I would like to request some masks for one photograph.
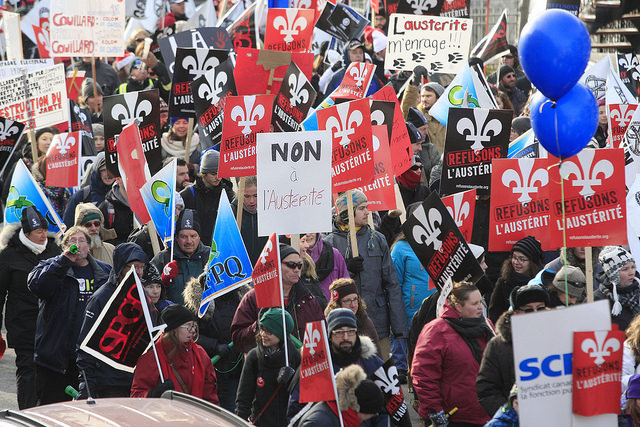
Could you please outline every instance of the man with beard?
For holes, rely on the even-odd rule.
[[[81,203],[76,206],[74,225],[83,227],[90,237],[90,253],[94,258],[107,264],[113,267],[113,257],[114,245],[103,241],[113,239],[117,236],[113,229],[108,229],[104,228],[104,218],[102,213],[93,203]]]

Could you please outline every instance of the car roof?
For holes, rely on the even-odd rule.
[[[181,393],[171,391],[163,393],[162,398],[118,398],[96,399],[94,404],[90,404],[83,400],[64,402],[32,408],[20,411],[7,410],[0,412],[0,426],[45,426],[68,427],[85,426],[102,427],[139,426],[152,427],[170,425],[204,425],[224,427],[241,426],[251,426],[249,424],[230,412],[200,399]]]

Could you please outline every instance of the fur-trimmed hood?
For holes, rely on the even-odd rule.
[[[2,229],[0,233],[0,250],[5,249],[9,244],[12,238],[18,234],[21,229],[21,223],[12,223],[10,224],[5,224]],[[60,247],[61,242],[58,236],[54,232],[48,231],[48,239],[54,239],[54,242]]]
[[[513,342],[512,341],[511,318],[514,313],[510,311],[506,311],[501,315],[496,323],[496,330],[500,336],[504,339],[505,342],[509,343]]]
[[[377,353],[376,347],[371,338],[363,335],[359,335],[361,346],[361,357],[364,359],[368,359],[378,354]]]
[[[584,272],[585,270],[585,261],[579,259],[574,255],[573,250],[568,250],[565,246],[561,250],[560,259],[564,261],[564,256],[566,256],[567,264],[578,267]],[[601,245],[596,247],[592,247],[592,261],[594,272],[599,264],[599,255],[603,247]]]
[[[360,406],[356,396],[355,391],[359,384],[368,377],[360,365],[353,364],[343,369],[336,377],[336,387],[338,394],[338,398],[340,411],[345,411],[349,409],[352,409],[359,413]]]
[[[204,273],[199,276],[190,279],[186,285],[182,293],[185,306],[196,315],[198,314],[203,291],[203,283],[206,277]],[[215,309],[215,298],[209,306],[203,318],[203,319],[207,319],[213,316]],[[235,290],[235,291],[240,293],[240,299],[251,289],[249,286],[245,285]]]

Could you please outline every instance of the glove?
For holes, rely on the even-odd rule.
[[[295,373],[295,372],[292,367],[287,366],[283,366],[279,371],[277,378],[277,382],[286,386],[288,384]]]
[[[427,72],[426,68],[420,65],[419,65],[414,68],[412,77],[411,84],[415,86],[419,86],[422,80],[422,77],[427,77]]]
[[[216,346],[216,353],[222,358],[224,358],[230,354],[231,348],[227,345],[229,344],[219,344],[217,345]]]
[[[173,260],[165,265],[161,277],[162,282],[165,286],[169,286],[172,282],[178,275],[178,265],[176,260]]]
[[[364,268],[363,264],[364,260],[361,256],[356,256],[358,257],[353,257],[347,260],[346,262],[347,268],[351,273],[356,274],[361,273],[364,269]]]
[[[175,390],[175,386],[172,380],[168,378],[162,383],[161,383],[156,387],[152,389],[148,392],[147,397],[152,398],[159,398],[165,391],[170,390]]]
[[[0,334],[0,360],[4,354],[4,353],[6,349],[6,343],[2,336]]]
[[[449,421],[446,414],[443,410],[440,411],[434,414],[430,414],[429,417],[433,427],[446,427],[449,425]]]

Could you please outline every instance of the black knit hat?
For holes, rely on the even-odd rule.
[[[354,392],[358,402],[359,408],[358,412],[366,414],[376,414],[382,411],[384,404],[384,395],[380,389],[373,381],[366,379],[361,382],[356,388]]]
[[[176,234],[183,230],[194,230],[200,234],[200,226],[198,218],[194,210],[190,209],[184,209],[179,215],[176,227]]]
[[[406,121],[411,123],[417,128],[424,126],[428,124],[428,120],[424,114],[421,111],[414,107],[410,107],[408,112]]]
[[[515,73],[514,68],[508,65],[504,65],[500,68],[499,73],[499,77],[498,81],[502,80],[502,78],[506,75],[510,73]]]
[[[144,287],[150,284],[157,283],[162,284],[161,276],[157,268],[150,262],[145,264],[141,282]]]
[[[286,257],[292,254],[299,254],[300,253],[291,246],[284,244],[280,244],[280,261],[284,260]]]
[[[45,217],[33,206],[29,206],[22,209],[21,216],[22,214],[21,223],[22,229],[25,234],[37,229],[42,228],[48,229],[49,225]]]
[[[530,118],[528,117],[522,116],[524,117],[518,117],[512,120],[512,122],[511,127],[520,135],[521,135],[530,129],[531,129],[531,125]]]
[[[178,304],[172,304],[164,309],[161,314],[162,321],[167,325],[164,332],[168,332],[175,329],[188,322],[196,320],[193,313],[190,310],[183,306]]]
[[[511,251],[511,254],[516,251],[520,252],[527,256],[532,262],[539,265],[541,261],[543,253],[540,242],[536,240],[533,236],[528,236],[520,240],[515,243]]]
[[[547,308],[550,304],[549,294],[545,288],[537,284],[528,284],[523,286],[517,287],[511,292],[510,298],[511,308],[515,310],[527,304],[534,302],[539,302],[544,303]]]
[[[410,139],[410,143],[413,144],[417,143],[422,141],[422,135],[416,127],[415,125],[410,122],[406,122],[406,126]]]

